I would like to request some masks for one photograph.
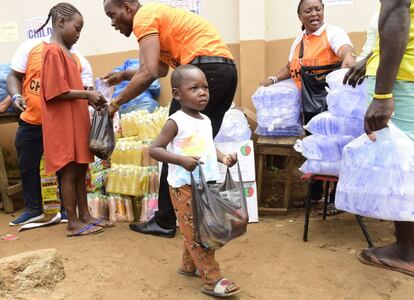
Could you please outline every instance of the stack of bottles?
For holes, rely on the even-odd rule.
[[[258,126],[255,132],[256,134],[264,136],[299,136],[303,135],[301,108],[301,103],[300,92],[293,80],[289,79],[277,83],[267,87],[261,86],[252,97],[253,102],[256,109]]]
[[[343,84],[343,79],[348,69],[340,69],[329,74],[326,79],[329,88],[327,97],[328,111],[319,114],[310,120],[304,128],[309,131],[312,135],[307,137],[302,140],[298,140],[294,148],[303,155],[307,159],[300,169],[303,173],[313,173],[338,176],[341,167],[342,151],[345,146],[355,138],[364,133],[364,123],[363,119],[368,105],[368,98],[365,82],[354,88],[352,86]]]
[[[120,121],[121,125],[122,137],[130,137],[134,136],[141,140],[155,139],[159,134],[167,119],[168,115],[168,107],[160,107],[155,109],[153,113],[143,110],[134,111],[129,113],[123,114]]]
[[[245,115],[241,110],[235,108],[231,108],[225,113],[222,124],[218,133],[214,139],[215,143],[237,142],[241,142],[250,140],[252,133],[249,127],[249,125]]]
[[[99,218],[108,219],[113,222],[133,222],[135,218],[134,219],[134,214],[133,201],[130,197],[117,194],[113,194],[109,196],[104,195],[97,193],[88,193],[88,205],[91,215],[95,218]]]
[[[354,214],[386,220],[414,222],[414,141],[391,122],[388,127],[376,132],[376,141],[372,142],[365,134],[359,137],[346,146],[343,152],[343,160],[336,195],[336,207],[341,210],[347,211]]]

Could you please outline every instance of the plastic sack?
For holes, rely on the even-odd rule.
[[[107,85],[99,78],[98,77],[95,81],[95,90],[101,93],[105,98],[108,102],[110,102],[112,98],[113,89]]]
[[[329,86],[327,98],[328,110],[334,115],[363,119],[368,107],[368,95],[366,87],[366,81],[365,79],[361,85],[357,85],[354,89],[352,86],[343,84],[343,78],[349,69],[341,69],[327,74],[326,81]]]
[[[229,109],[225,114],[222,124],[218,133],[214,140],[216,143],[235,142],[240,142],[250,140],[252,133],[250,129],[246,118],[243,112],[238,109]]]
[[[236,185],[231,176],[229,169],[227,169],[226,177],[224,183],[220,184],[207,184],[200,164],[199,166],[200,184],[196,183],[193,173],[191,173],[192,199],[192,207],[194,219],[194,225],[195,241],[204,248],[213,249],[219,249],[231,240],[243,235],[246,231],[249,217],[248,216],[246,198],[243,189],[243,185],[239,163],[237,162],[239,178],[239,183]]]
[[[363,216],[396,221],[414,221],[414,141],[390,122],[388,127],[376,132],[377,140],[373,143],[365,134],[344,147],[341,172],[336,194],[336,208]]]
[[[330,137],[319,135],[312,135],[306,137],[302,140],[297,140],[295,146],[294,144],[294,149],[299,152],[305,157],[309,159],[315,160],[336,161],[341,160],[342,156],[342,151],[346,144],[347,144],[354,139],[352,136],[330,136]]]
[[[315,135],[325,135],[329,136],[334,135],[350,136],[357,137],[364,133],[364,129],[363,120],[361,119],[342,117],[334,116],[331,112],[328,111],[321,113],[312,118],[304,128],[310,132]]]
[[[127,103],[121,105],[119,111],[120,114],[125,114],[133,111],[140,110],[146,110],[149,112],[153,112],[159,105],[158,101],[154,100],[160,95],[160,85],[159,80],[155,80],[155,81],[151,83],[150,87],[135,98],[131,100]],[[124,61],[122,65],[114,69],[113,71],[137,70],[140,65],[138,59],[129,59]],[[128,85],[129,81],[123,81],[115,86],[113,91],[112,97],[117,97],[125,88]]]
[[[302,125],[296,125],[291,127],[274,129],[269,131],[266,127],[262,127],[258,125],[256,128],[255,132],[257,135],[264,136],[302,136],[304,135],[304,131]]]
[[[329,161],[313,160],[307,159],[302,165],[299,169],[303,174],[310,173],[328,175],[337,176],[339,175],[341,166],[341,161]]]
[[[267,132],[272,132],[276,129],[293,127],[298,125],[301,126],[301,107],[300,92],[293,80],[288,79],[266,87],[260,86],[251,98],[256,109],[257,117],[257,122],[260,127],[267,129]]]
[[[9,93],[7,87],[7,77],[11,70],[10,64],[0,64],[0,102],[5,99],[8,95]]]
[[[91,131],[89,137],[89,148],[93,153],[97,157],[104,160],[109,158],[111,154],[115,147],[115,140],[112,119],[109,115],[107,106],[100,111],[95,111],[93,115]]]

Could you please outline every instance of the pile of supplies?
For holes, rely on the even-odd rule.
[[[300,92],[292,79],[281,81],[267,87],[260,86],[251,98],[256,109],[258,125],[255,132],[256,134],[264,136],[299,136],[303,135]]]
[[[231,108],[225,113],[222,124],[218,133],[214,139],[215,143],[237,142],[241,142],[250,140],[252,133],[249,127],[247,119],[242,111],[236,108]]]
[[[388,127],[376,132],[376,141],[372,142],[365,134],[353,141],[344,148],[342,165],[336,193],[335,205],[338,209],[350,212],[354,214],[386,220],[414,222],[414,178],[414,141],[392,123],[390,122]]]
[[[310,120],[304,128],[309,131],[312,135],[306,137],[302,140],[298,140],[294,146],[295,150],[301,153],[307,159],[300,169],[303,173],[311,173],[338,176],[341,167],[342,151],[345,146],[355,138],[364,133],[363,119],[368,105],[368,98],[365,82],[354,88],[352,86],[343,84],[343,79],[348,69],[341,69],[328,74],[326,80],[329,87],[327,97],[328,111],[320,113]]]
[[[160,84],[158,80],[156,80],[150,85],[151,86],[135,98],[124,104],[119,107],[119,113],[122,115],[133,111],[146,110],[149,112],[153,112],[159,105],[158,101],[156,101],[160,94]],[[128,70],[137,70],[140,65],[138,59],[129,59],[124,61],[122,65],[114,69],[113,72],[116,72]],[[112,97],[117,97],[125,88],[128,85],[129,81],[123,81],[114,87],[114,89]]]
[[[0,64],[0,102],[2,102],[9,94],[7,87],[7,77],[11,70],[11,68],[10,64]],[[13,111],[12,107],[10,107],[6,110],[9,112],[11,112]]]

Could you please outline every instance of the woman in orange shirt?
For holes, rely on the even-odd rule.
[[[355,57],[352,44],[346,32],[341,28],[324,23],[324,5],[322,0],[301,0],[298,5],[297,12],[302,25],[303,32],[297,37],[293,43],[287,64],[282,68],[273,76],[268,77],[261,85],[268,86],[282,80],[292,78],[295,82],[298,88],[302,89],[301,67],[334,66],[345,68],[355,65]],[[326,103],[315,101],[319,107],[311,107],[316,110],[308,111],[308,102],[302,96],[303,115],[305,124],[316,115],[326,109]],[[317,203],[322,196],[322,186],[321,182],[317,182],[312,186],[311,193],[311,198],[313,203]],[[334,205],[329,204],[329,214],[337,214]],[[304,202],[297,202],[294,206],[303,206]],[[318,71],[312,71],[316,73],[321,73]],[[322,94],[325,90],[323,87]],[[334,198],[332,194],[331,200]]]
[[[93,161],[93,156],[88,147],[90,124],[88,103],[98,109],[102,108],[106,102],[102,94],[95,91],[84,90],[80,74],[80,63],[76,56],[73,56],[69,50],[78,41],[83,24],[83,18],[79,11],[73,6],[67,3],[59,3],[50,10],[46,23],[52,18],[53,30],[50,44],[46,44],[43,52],[41,72],[42,125],[46,172],[50,173],[57,172],[61,175],[61,189],[68,218],[67,236],[78,236],[102,232],[102,227],[108,227],[112,225],[106,221],[92,218],[89,212],[87,204],[85,179],[88,163]]]

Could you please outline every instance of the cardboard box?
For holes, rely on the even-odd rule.
[[[60,212],[61,205],[58,192],[58,184],[56,175],[52,174],[46,174],[44,167],[44,158],[42,157],[40,164],[41,188],[43,210],[45,214],[55,214]]]
[[[244,142],[238,142],[220,143],[216,144],[217,148],[223,152],[229,154],[233,153],[237,153],[238,160],[240,165],[242,180],[245,182],[253,182],[256,180],[255,173],[255,161],[253,141],[249,140]],[[227,167],[219,162],[219,167],[220,179],[217,181],[221,183],[224,181]],[[232,177],[234,181],[239,181],[237,169],[237,164],[230,169]]]
[[[259,221],[258,212],[258,210],[257,187],[256,182],[244,182],[243,184],[244,188],[244,192],[246,197],[247,205],[249,216],[249,223],[256,223]]]

